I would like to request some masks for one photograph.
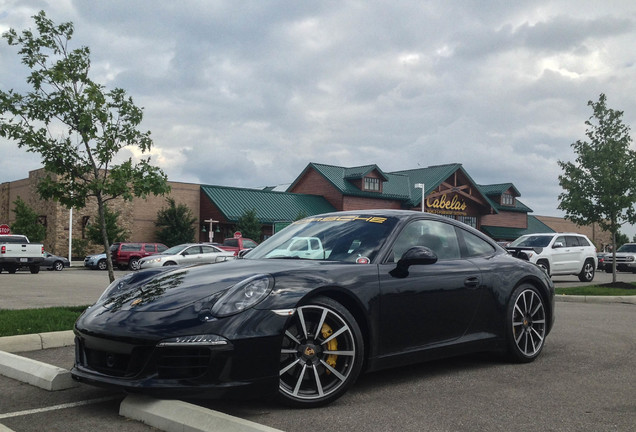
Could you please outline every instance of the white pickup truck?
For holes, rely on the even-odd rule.
[[[27,237],[23,235],[0,235],[0,273],[4,270],[14,274],[20,267],[28,267],[31,273],[38,273],[40,270],[40,264],[44,259],[44,248],[42,244],[30,243]]]

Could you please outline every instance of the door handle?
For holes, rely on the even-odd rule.
[[[464,284],[465,287],[470,288],[476,288],[478,287],[480,282],[479,277],[472,276],[474,277],[469,277],[465,279]]]

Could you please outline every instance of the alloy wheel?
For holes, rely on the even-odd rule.
[[[527,359],[532,359],[539,353],[543,345],[546,332],[546,316],[543,301],[538,293],[532,289],[524,289],[516,298],[512,312],[512,328],[514,343],[519,353]]]

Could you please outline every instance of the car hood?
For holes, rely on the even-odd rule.
[[[119,283],[119,287],[108,297],[99,301],[95,306],[101,306],[112,311],[133,309],[137,312],[149,312],[166,311],[184,307],[197,302],[207,302],[237,283],[258,274],[270,274],[276,281],[276,276],[283,272],[288,276],[290,272],[305,271],[324,265],[335,265],[332,263],[304,260],[285,260],[269,259],[267,260],[236,260],[212,264],[205,264],[186,267],[161,267],[157,269],[144,270],[130,274],[128,278]]]

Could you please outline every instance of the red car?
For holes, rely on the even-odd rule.
[[[166,245],[159,243],[121,243],[113,243],[110,248],[113,264],[121,268],[125,268],[127,267],[132,270],[139,270],[139,260],[144,257],[165,251],[168,247]]]
[[[251,239],[236,235],[232,238],[226,238],[223,243],[224,244],[217,246],[226,251],[234,252],[234,255],[237,256],[239,252],[245,249],[251,249],[257,247],[258,243]]]

